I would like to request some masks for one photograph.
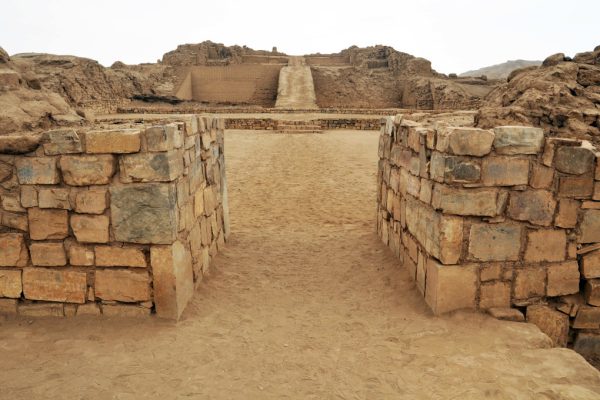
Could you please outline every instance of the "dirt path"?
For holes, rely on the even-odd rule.
[[[178,325],[154,321],[84,320],[85,319],[0,321],[0,398],[7,399],[397,399],[597,399],[600,395],[599,373],[571,350],[546,348],[549,340],[531,325],[496,321],[483,315],[465,313],[443,318],[433,317],[392,254],[378,240],[373,231],[377,133],[337,131],[319,135],[284,135],[240,131],[226,133],[226,147],[232,228],[231,242],[218,258],[211,278],[204,283]]]
[[[288,66],[283,67],[280,72],[277,98],[275,107],[287,109],[317,109],[316,97],[312,75],[310,67],[306,65],[304,57],[290,57]]]

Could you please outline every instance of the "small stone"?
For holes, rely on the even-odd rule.
[[[528,184],[529,176],[529,160],[525,159],[519,159],[512,157],[485,157],[482,162],[482,178],[484,186],[503,186],[526,185]]]
[[[74,243],[70,245],[68,250],[69,254],[69,264],[76,266],[90,266],[94,265],[94,252],[92,248],[88,246],[84,246],[79,244]]]
[[[556,149],[554,157],[555,166],[558,171],[566,173],[580,175],[589,172],[591,172],[594,166],[595,155],[590,149],[582,147],[566,146],[561,146]]]
[[[29,255],[23,234],[17,233],[0,233],[0,266],[15,267],[21,267],[27,265],[29,259]]]
[[[65,210],[29,208],[28,213],[30,236],[32,240],[64,239],[69,235],[68,222],[68,212]]]
[[[494,142],[493,144],[498,154],[514,155],[517,154],[536,154],[541,151],[544,141],[544,135],[543,130],[539,128],[520,126],[501,126],[493,129],[495,136]]]
[[[518,260],[521,246],[522,227],[519,225],[497,224],[474,223],[471,227],[469,239],[469,258],[473,260],[482,261],[514,261]]]
[[[208,216],[212,215],[212,214],[217,206],[217,199],[215,193],[213,189],[213,186],[209,186],[205,188],[203,193],[204,197],[204,203],[205,215]]]
[[[90,189],[77,192],[75,199],[75,211],[79,213],[94,214],[102,214],[108,206],[107,193],[107,189]]]
[[[562,261],[565,259],[566,251],[566,234],[564,230],[541,229],[537,230],[528,231],[527,238],[527,245],[524,257],[525,261],[531,262],[554,261]]]
[[[562,176],[559,180],[559,197],[584,198],[589,198],[593,195],[594,185],[593,177],[590,175],[584,175],[580,176]]]
[[[506,308],[510,307],[511,297],[511,288],[510,283],[497,281],[497,282],[482,284],[480,287],[480,300],[479,307],[483,309],[496,308],[494,307]]]
[[[155,126],[145,130],[148,151],[156,152],[167,151],[179,148],[183,145],[183,138],[181,133],[174,124],[169,124],[171,125]]]
[[[38,266],[63,266],[67,264],[67,260],[65,250],[62,242],[34,242],[30,244],[29,248],[33,265]]]
[[[173,181],[183,174],[183,159],[181,151],[170,151],[159,153],[143,153],[127,155],[120,158],[121,181],[125,183],[138,182],[166,182]]]
[[[110,155],[84,155],[80,156],[62,156],[60,160],[60,165],[65,183],[72,186],[104,185],[109,183],[115,172],[115,167],[114,156]]]
[[[593,243],[600,242],[600,210],[584,210],[582,214],[583,215],[581,224],[580,225],[580,235],[578,239],[578,243]]]
[[[600,279],[592,279],[586,281],[585,288],[585,299],[588,304],[596,306],[600,306]],[[0,280],[2,271],[0,269]]]
[[[70,199],[69,201],[70,190],[65,188],[43,188],[39,190],[38,200],[39,208],[46,208],[61,209],[70,210],[71,208]]]
[[[577,216],[580,205],[580,201],[569,199],[560,199],[558,206],[558,212],[555,218],[555,226],[563,228],[572,228],[576,227],[577,223]]]
[[[476,309],[477,278],[476,265],[471,265],[451,266],[439,264],[435,260],[431,258],[427,260],[426,272],[427,280],[425,294],[425,300],[428,305],[436,315],[460,309]]]
[[[484,282],[501,279],[502,275],[502,264],[497,264],[499,263],[493,264],[487,263],[480,266],[480,281]]]
[[[26,211],[21,205],[20,199],[18,195],[9,194],[1,195],[2,199],[1,203],[3,209],[7,211],[12,212],[21,213]]]
[[[141,142],[140,137],[140,130],[136,129],[124,129],[120,130],[108,130],[90,131],[86,133],[86,153],[94,154],[105,153],[135,153],[140,151],[140,146]]]
[[[38,205],[38,192],[34,186],[23,185],[21,188],[20,199],[22,207],[26,208],[37,207]]]
[[[567,261],[567,262],[556,264],[552,264],[548,266],[548,278],[547,295],[553,297],[567,295],[579,292],[580,276],[579,269],[577,261]]]
[[[103,267],[138,267],[145,268],[147,264],[143,251],[137,247],[102,246],[95,246],[95,252],[96,266]]]
[[[28,218],[26,214],[5,212],[1,214],[1,224],[6,227],[15,229],[20,230],[26,232],[28,231]]]
[[[146,301],[151,299],[150,279],[146,271],[111,269],[98,269],[95,275],[95,296],[104,300],[111,300],[125,302],[133,302]]]
[[[545,295],[545,291],[546,271],[544,267],[532,267],[528,268],[515,270],[514,291],[514,298],[517,300],[527,300],[542,297]]]
[[[23,290],[25,298],[33,300],[39,300],[74,303],[84,303],[85,299],[87,284],[87,275],[85,272],[69,270],[55,270],[44,268],[34,268],[28,267],[23,269]]]
[[[85,215],[75,214],[71,216],[71,227],[78,242],[89,243],[107,243],[109,240],[109,217],[102,215]]]
[[[22,286],[21,269],[14,269],[6,270],[0,269],[0,298],[20,298],[22,291]],[[0,308],[0,314],[2,313]]]
[[[569,326],[569,317],[547,306],[541,305],[532,305],[527,307],[527,321],[536,325],[544,333],[549,336],[555,346],[565,347],[567,345]]]
[[[590,329],[595,330],[600,329],[600,308],[598,307],[580,306],[578,310],[577,314],[573,323],[573,329]]]
[[[448,151],[456,155],[470,155],[480,157],[490,153],[492,145],[494,141],[494,133],[490,131],[477,128],[459,127],[449,127],[438,136],[438,150],[444,152]]]
[[[80,139],[77,133],[72,129],[60,129],[49,131],[43,134],[42,138],[44,153],[47,155],[57,155],[75,153],[82,153],[82,147]]]
[[[523,221],[528,221],[534,224],[548,226],[552,223],[556,206],[556,202],[552,192],[541,190],[531,190],[521,192],[511,191],[507,212],[508,216],[516,220]]]
[[[537,163],[533,165],[532,174],[530,184],[533,188],[538,189],[549,189],[552,185],[554,178],[554,169]]]
[[[445,158],[444,181],[449,183],[456,182],[475,182],[479,180],[481,176],[481,168],[478,163],[462,157],[457,157],[447,156]]]
[[[20,184],[24,185],[41,184],[39,185],[58,184],[60,180],[57,167],[56,166],[56,158],[52,157],[16,157],[15,164],[17,171],[17,177]]]
[[[512,308],[497,308],[493,307],[487,309],[488,314],[497,319],[502,320],[518,322],[524,322],[525,318],[522,312],[516,309]]]
[[[436,184],[432,196],[432,206],[436,209],[441,210],[445,213],[450,214],[478,216],[487,216],[494,217],[497,213],[497,205],[498,189],[458,189],[443,185]]]

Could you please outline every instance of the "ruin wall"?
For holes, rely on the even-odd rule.
[[[152,126],[141,124],[80,131],[69,129],[52,130],[37,136],[0,136],[0,216],[0,313],[30,316],[117,315],[129,317],[156,315],[177,320],[203,277],[209,270],[212,259],[223,246],[228,232],[228,217],[224,161],[223,120],[193,116],[183,121]]]
[[[438,125],[430,128],[398,117],[387,118],[380,137],[379,152],[379,175],[377,230],[384,243],[397,255],[435,315],[465,308],[487,310],[493,315],[519,319],[524,315],[562,347],[592,332],[600,333],[600,172],[599,153],[586,141],[546,137],[541,128],[508,126],[488,130]]]
[[[350,65],[350,61],[349,57],[345,56],[305,56],[306,63],[310,66],[346,66]]]

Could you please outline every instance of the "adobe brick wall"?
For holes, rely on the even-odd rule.
[[[179,318],[195,288],[209,269],[212,258],[224,244],[228,230],[227,201],[224,163],[223,120],[194,116],[178,122],[152,126],[142,125],[117,126],[110,129],[90,129],[80,132],[70,129],[53,130],[29,139],[30,146],[16,148],[0,140],[0,202],[2,207],[0,229],[0,313],[16,313],[24,315],[117,315],[132,316],[156,314],[169,319]]]
[[[296,121],[280,120],[268,118],[231,118],[225,117],[225,123],[226,129],[257,130],[277,130],[280,125],[287,125],[296,123],[312,125],[318,125],[324,130],[348,129],[353,130],[379,130],[381,123],[379,118],[362,119],[358,118],[330,119],[319,119],[304,121]]]
[[[432,128],[398,117],[386,119],[381,131],[379,150],[378,232],[384,243],[394,251],[415,281],[417,287],[434,313],[439,314],[463,308],[489,310],[492,315],[519,317],[519,311],[525,313],[527,320],[535,323],[559,345],[564,346],[576,339],[579,333],[600,332],[600,189],[600,165],[597,151],[586,141],[546,137],[541,129],[530,127],[500,127],[490,130],[439,125]]]

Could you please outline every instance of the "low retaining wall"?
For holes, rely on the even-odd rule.
[[[347,119],[320,119],[305,121],[301,121],[303,124],[318,125],[324,130],[346,129],[357,130],[380,130],[381,118],[365,119],[359,119],[349,118]],[[225,118],[225,123],[226,129],[259,130],[277,130],[279,124],[289,124],[290,121],[277,120],[268,118]]]
[[[525,314],[528,321],[535,323],[559,345],[563,346],[592,332],[600,333],[600,271],[600,166],[597,152],[589,143],[576,140],[546,137],[541,129],[529,127],[498,127],[492,130],[441,126],[433,129],[399,117],[387,119],[382,129],[379,148],[378,232],[384,243],[392,249],[407,269],[430,308],[437,314],[464,308],[489,310],[491,314],[501,317],[519,319]]]
[[[228,229],[223,132],[223,120],[194,116],[180,122],[154,126],[134,125],[80,132],[68,129],[50,131],[38,136],[16,137],[0,136],[0,193],[2,205],[0,231],[0,313],[16,313],[24,315],[119,315],[130,316],[155,314],[170,319],[178,319],[210,265],[211,259],[224,244]]]

